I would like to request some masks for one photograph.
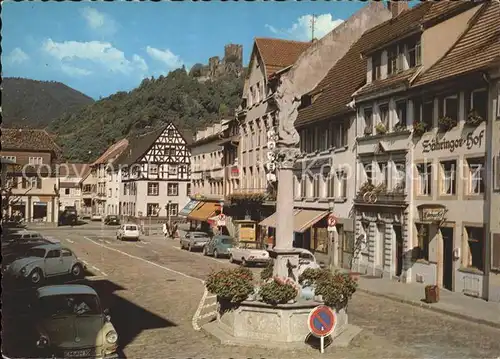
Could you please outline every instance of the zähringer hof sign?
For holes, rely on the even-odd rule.
[[[455,149],[460,148],[464,146],[469,150],[475,147],[481,147],[483,142],[484,134],[485,130],[482,130],[477,136],[472,133],[467,134],[464,138],[460,138],[451,140],[445,140],[447,139],[439,140],[435,139],[431,140],[424,140],[422,144],[423,148],[423,153],[427,153],[442,150],[447,150],[451,153],[455,151]]]

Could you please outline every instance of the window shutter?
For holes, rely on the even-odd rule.
[[[495,233],[493,234],[492,243],[492,262],[491,269],[496,270],[500,271],[500,233]]]

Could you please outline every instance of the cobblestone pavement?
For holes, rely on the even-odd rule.
[[[233,266],[225,260],[205,257],[199,253],[192,253],[178,249],[180,242],[156,237],[145,237],[140,243],[116,241],[113,230],[87,229],[74,228],[70,229],[39,229],[43,233],[58,239],[65,245],[73,249],[79,257],[87,262],[90,269],[95,275],[88,280],[101,294],[103,305],[110,308],[112,320],[120,336],[120,342],[124,355],[128,358],[316,358],[324,357],[348,358],[496,358],[500,356],[500,331],[489,327],[477,325],[419,308],[358,292],[353,298],[349,307],[350,322],[363,328],[361,334],[354,340],[349,348],[327,348],[323,355],[311,348],[295,351],[223,346],[202,331],[198,332],[193,329],[192,319],[203,293],[202,281],[210,271]]]

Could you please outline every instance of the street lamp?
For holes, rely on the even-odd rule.
[[[335,267],[336,265],[336,256],[337,251],[335,237],[335,230],[334,228],[330,228],[330,218],[328,221],[328,233],[329,237],[330,249],[328,254],[329,262],[329,268],[331,269],[332,263]],[[329,210],[329,217],[334,215],[335,204],[333,200],[329,200],[328,202]]]
[[[221,218],[223,214],[224,200],[220,200],[219,202],[220,208],[220,216]],[[222,226],[218,226],[219,228],[219,234],[222,234]]]

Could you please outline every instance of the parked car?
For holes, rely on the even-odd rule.
[[[140,232],[139,227],[135,224],[125,224],[121,225],[117,232],[116,238],[121,241],[124,240],[134,240],[138,241],[140,236]]]
[[[306,249],[304,249],[300,248],[299,260],[298,269],[298,275],[302,274],[305,270],[309,268],[313,269],[317,269],[321,268],[315,257],[313,253]]]
[[[2,255],[4,256],[12,254],[20,255],[26,252],[30,248],[40,245],[54,243],[59,243],[59,241],[55,239],[50,239],[42,236],[38,233],[29,231],[22,231],[13,234],[4,236],[1,248],[2,248]]]
[[[197,250],[201,250],[209,242],[210,238],[208,234],[203,232],[187,232],[184,237],[180,239],[180,245],[181,249],[187,249],[190,251]]]
[[[64,210],[61,214],[59,218],[59,220],[60,224],[65,225],[76,225],[78,222],[78,216],[76,208],[72,206],[66,206]]]
[[[91,221],[101,221],[102,219],[102,215],[100,214],[92,214],[91,217]]]
[[[120,225],[120,220],[118,216],[116,215],[108,215],[105,217],[104,224],[109,225]]]
[[[212,238],[209,241],[203,248],[203,254],[207,256],[212,255],[216,258],[223,256],[229,256],[229,252],[235,242],[235,240],[233,237],[225,235],[217,235]]]
[[[8,267],[5,273],[8,277],[18,280],[22,279],[29,280],[32,284],[37,285],[41,283],[45,278],[70,274],[76,278],[83,277],[86,266],[82,263],[72,251],[63,247],[59,244],[46,244],[33,247],[27,251],[24,257],[14,260]]]
[[[261,246],[255,241],[240,241],[236,246],[230,249],[229,260],[232,263],[241,263],[242,266],[246,266],[252,264],[267,264],[270,259],[268,251]]]
[[[37,288],[35,299],[31,305],[34,318],[36,334],[36,345],[38,353],[38,357],[49,358],[92,358],[113,359],[117,358],[118,335],[112,323],[107,309],[103,310],[98,295],[94,289],[85,285],[53,285]]]

